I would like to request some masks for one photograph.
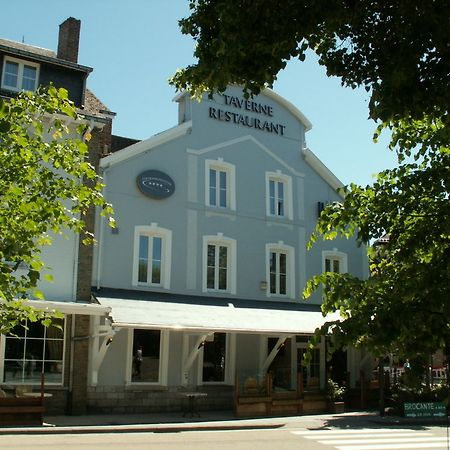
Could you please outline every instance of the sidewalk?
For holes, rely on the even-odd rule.
[[[52,433],[63,434],[90,433],[163,432],[230,430],[273,428],[300,428],[311,429],[336,427],[337,428],[371,428],[404,426],[408,427],[446,425],[447,420],[425,419],[420,420],[391,416],[380,417],[377,412],[348,412],[341,414],[330,414],[241,419],[235,417],[231,411],[217,412],[206,411],[201,413],[200,417],[185,417],[179,413],[132,415],[94,415],[72,416],[45,416],[44,426],[34,426],[0,427],[0,435],[11,434],[48,434]]]

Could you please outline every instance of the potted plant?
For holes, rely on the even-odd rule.
[[[330,379],[329,379],[327,383],[327,388],[328,398],[330,406],[331,411],[335,413],[344,413],[345,409],[344,397],[346,392],[346,386],[341,386],[336,382]]]

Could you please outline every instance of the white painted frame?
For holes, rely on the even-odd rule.
[[[236,181],[235,166],[232,164],[224,162],[222,157],[216,160],[208,159],[205,160],[205,205],[214,208],[225,210],[236,210]],[[209,195],[209,175],[210,169],[226,172],[226,199],[227,205],[225,208],[218,205],[211,205]]]
[[[152,330],[160,332],[160,356],[159,361],[158,382],[147,382],[149,381],[138,382],[132,381],[133,359],[133,340],[134,328],[130,328],[128,331],[127,354],[126,367],[126,384],[135,386],[138,385],[167,386],[168,384],[168,373],[169,351],[169,340],[170,332],[167,330]]]
[[[281,219],[286,219],[293,220],[293,200],[292,181],[292,177],[288,175],[282,173],[280,169],[275,172],[265,172],[266,198],[266,216]],[[272,214],[270,210],[270,181],[279,182],[283,183],[284,187],[284,215]]]
[[[203,237],[203,271],[202,292],[212,292],[236,294],[237,278],[237,247],[236,240],[225,236],[221,232],[216,235],[207,235]],[[208,245],[219,245],[228,247],[227,270],[227,290],[211,289],[207,289],[207,273]]]
[[[327,259],[334,260],[338,260],[340,264],[340,273],[348,273],[348,258],[346,253],[336,250],[338,249],[335,249],[331,250],[326,250],[322,251],[322,273],[325,273],[325,260]]]
[[[57,383],[45,380],[46,385],[53,386],[63,386],[64,382],[66,366],[66,352],[68,331],[67,330],[67,323],[66,316],[64,316],[63,320],[63,337],[62,341],[63,343],[62,358],[61,381]],[[3,380],[4,377],[5,361],[6,340],[7,340],[5,335],[0,335],[0,374]],[[24,383],[20,382],[18,383],[14,383],[8,382],[7,384],[27,385],[36,386],[40,385],[40,380],[36,382],[27,381]],[[46,339],[50,339],[47,336]],[[6,384],[3,381],[2,384]]]
[[[32,92],[36,91],[38,85],[40,72],[40,65],[34,62],[24,60],[15,58],[8,56],[4,57],[2,72],[1,88],[4,89],[15,92],[19,92],[23,90],[21,86],[22,86],[24,69],[25,66],[29,66],[36,69],[36,76],[34,86]],[[6,66],[7,62],[10,62],[18,64],[18,70],[17,85],[15,86],[5,85]]]
[[[265,252],[266,254],[266,280],[267,284],[266,293],[266,297],[287,298],[295,299],[295,250],[293,246],[286,245],[282,240],[277,243],[272,243],[266,244]],[[286,254],[286,294],[278,294],[270,292],[270,254],[273,252],[282,253]]]
[[[224,381],[216,382],[211,382],[203,381],[203,363],[204,351],[202,347],[198,358],[197,375],[197,385],[234,385],[235,364],[236,360],[236,333],[225,333],[226,335],[225,363]]]
[[[156,223],[152,223],[150,226],[146,225],[142,226],[135,226],[134,239],[132,285],[135,286],[139,286],[160,287],[166,289],[170,289],[171,273],[172,237],[172,232],[171,230],[159,227]],[[162,239],[161,262],[161,282],[157,284],[149,282],[138,282],[139,258],[139,238],[143,235],[150,237],[159,237]]]

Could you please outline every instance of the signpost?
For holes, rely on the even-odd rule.
[[[418,418],[426,418],[424,417],[433,418],[441,418],[446,417],[446,407],[443,403],[439,402],[421,402],[419,403],[404,403],[404,413],[405,417]]]

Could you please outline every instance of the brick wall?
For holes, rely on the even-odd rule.
[[[75,63],[78,63],[79,41],[81,25],[81,21],[70,17],[61,24],[59,28],[59,33],[57,55],[58,58]]]

